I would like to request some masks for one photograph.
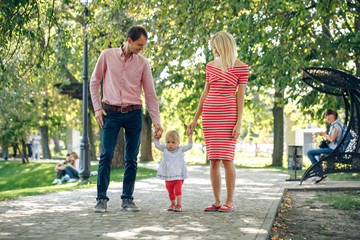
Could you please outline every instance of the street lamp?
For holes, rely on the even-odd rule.
[[[84,7],[84,34],[83,71],[83,93],[82,97],[83,99],[82,120],[82,132],[83,130],[82,138],[80,144],[80,157],[79,172],[80,180],[77,184],[83,184],[87,183],[91,173],[90,164],[89,154],[89,150],[90,146],[88,138],[88,67],[87,30],[86,31],[87,24],[86,17],[89,16],[89,10],[88,8],[93,0],[79,0]]]

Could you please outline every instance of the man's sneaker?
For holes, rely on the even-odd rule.
[[[122,208],[127,211],[138,211],[140,210],[139,207],[137,207],[133,201],[133,200],[127,198],[123,198],[125,199],[122,199]]]
[[[95,212],[106,212],[107,206],[107,200],[105,199],[101,199],[99,200],[98,200],[96,205],[93,210]]]
[[[55,178],[53,182],[50,184],[58,184],[60,182],[58,181],[62,181],[60,179],[56,178]]]

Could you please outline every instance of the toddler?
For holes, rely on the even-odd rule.
[[[178,131],[172,130],[165,135],[166,141],[165,145],[159,143],[159,138],[155,139],[154,143],[156,148],[163,152],[162,160],[159,166],[157,174],[157,178],[165,180],[165,184],[168,191],[171,204],[167,211],[182,212],[182,186],[184,179],[188,177],[188,173],[184,158],[184,152],[190,150],[192,147],[193,140],[192,139],[192,132],[189,136],[188,144],[185,146],[180,146],[180,137]]]

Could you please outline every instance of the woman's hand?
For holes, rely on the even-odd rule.
[[[232,136],[233,137],[232,140],[236,141],[237,139],[240,135],[240,131],[241,125],[240,123],[236,123],[236,124],[233,129]]]
[[[321,136],[325,136],[326,134],[326,132],[319,132],[318,134]]]
[[[186,132],[187,135],[190,136],[192,134],[193,130],[197,124],[197,122],[193,120],[188,126]]]

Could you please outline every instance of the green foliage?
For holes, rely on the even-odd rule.
[[[40,126],[48,126],[51,134],[55,132],[61,135],[66,127],[74,127],[79,126],[80,112],[79,102],[70,101],[68,97],[60,96],[58,90],[52,86],[57,83],[63,73],[58,73],[58,63],[63,61],[57,61],[56,57],[59,49],[53,48],[58,42],[57,34],[52,30],[68,20],[61,17],[67,14],[61,14],[61,8],[70,4],[69,2],[56,4],[52,1],[6,1],[0,5],[2,15],[0,17],[6,19],[1,37],[6,40],[0,42],[1,66],[0,79],[0,114],[3,118],[0,118],[0,138],[3,145],[25,137],[30,130],[36,130]],[[57,31],[70,46],[74,43],[66,36],[71,36],[73,31]],[[72,58],[68,54],[68,61]]]
[[[176,0],[150,1],[131,0],[118,1],[102,0],[94,1],[89,8],[90,16],[83,18],[83,7],[77,0],[57,1],[19,1],[8,0],[0,2],[0,68],[0,139],[4,144],[23,137],[30,129],[34,130],[40,125],[49,126],[51,133],[64,133],[66,127],[80,128],[81,111],[80,102],[61,95],[53,85],[59,83],[64,85],[82,82],[83,35],[85,30],[89,45],[89,73],[90,75],[102,50],[111,47],[118,47],[124,43],[127,30],[135,24],[143,24],[149,32],[149,41],[143,55],[150,60],[161,107],[162,119],[166,120],[165,127],[175,128],[184,133],[196,110],[198,101],[205,83],[205,65],[214,58],[208,43],[212,35],[221,30],[229,31],[237,41],[239,58],[250,66],[250,73],[246,96],[242,127],[242,137],[252,142],[265,142],[270,141],[273,128],[272,110],[275,103],[281,107],[288,106],[287,112],[296,115],[300,112],[302,117],[297,119],[303,124],[316,120],[320,124],[322,120],[321,116],[325,109],[330,108],[343,111],[342,101],[336,98],[312,90],[301,81],[301,68],[310,66],[331,67],[346,70],[359,76],[360,72],[358,57],[360,53],[359,22],[359,2],[354,0],[344,1],[320,1],[316,0],[296,1],[277,0],[271,1],[260,0],[246,1],[229,0],[205,1],[182,1]],[[202,140],[201,119],[194,135],[197,141]],[[275,93],[281,93],[280,97],[275,97]],[[86,21],[87,29],[82,28]]]
[[[30,40],[37,38],[26,27],[33,19],[34,15],[37,11],[38,6],[37,1],[24,1],[5,0],[0,3],[0,22],[2,23],[0,27],[0,53],[1,57],[0,66],[1,72],[6,71],[7,67],[7,63],[10,62],[21,45],[21,40],[26,36]]]

